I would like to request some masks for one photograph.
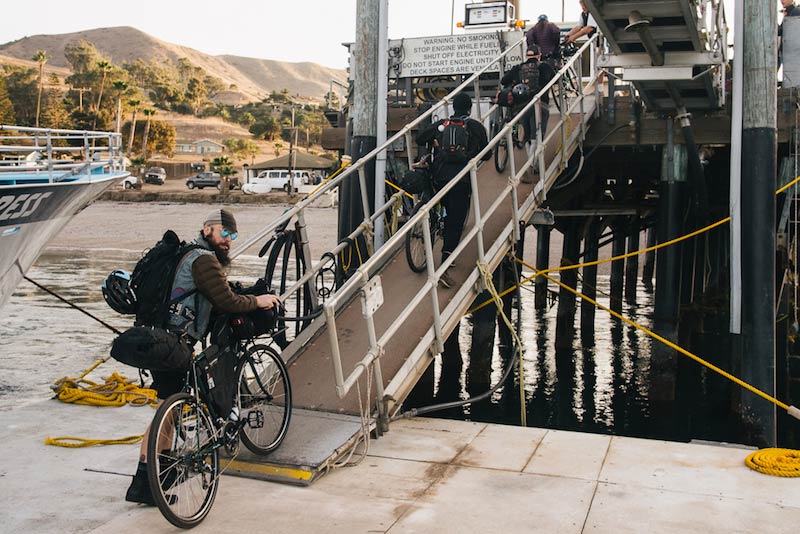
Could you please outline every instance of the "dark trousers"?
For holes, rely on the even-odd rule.
[[[535,105],[520,122],[521,122],[523,129],[523,141],[531,140],[531,141],[535,140],[536,117],[535,114]],[[542,124],[541,128],[541,135],[543,140],[545,135],[549,118],[549,105],[542,102],[540,103],[541,111],[541,119]]]
[[[470,209],[471,187],[469,181],[462,180],[442,199],[442,204],[446,211],[446,216],[444,222],[444,232],[442,252],[443,261],[457,247]]]

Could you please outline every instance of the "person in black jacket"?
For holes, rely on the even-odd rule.
[[[531,88],[530,99],[537,94],[539,90],[552,80],[555,75],[555,71],[549,63],[541,61],[541,49],[536,45],[532,45],[526,52],[526,61],[511,68],[501,79],[501,86],[506,87],[522,83],[521,71],[524,64],[538,64],[538,87]],[[535,107],[532,107],[526,114],[520,122],[523,129],[523,139],[526,143],[535,141],[535,133],[536,124]],[[549,91],[541,96],[541,135],[544,139],[549,118]],[[518,104],[522,106],[527,105],[529,99]]]
[[[486,131],[481,123],[469,117],[472,106],[472,99],[467,95],[461,92],[453,100],[454,113],[450,118],[440,120],[423,129],[417,136],[418,144],[433,148],[432,172],[435,184],[444,185],[457,175],[488,143]],[[459,242],[469,210],[471,194],[471,187],[468,173],[446,194],[442,201],[446,214],[444,221],[444,233],[442,253],[442,263],[451,254]],[[463,162],[453,162],[444,157],[441,136],[449,121],[463,121],[467,136],[467,144]],[[452,287],[454,283],[449,273],[445,272],[439,280],[444,287]],[[483,161],[490,160],[493,154],[489,151],[482,157]]]

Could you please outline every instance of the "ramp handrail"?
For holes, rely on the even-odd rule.
[[[563,76],[576,65],[580,67],[583,51],[596,47],[596,35],[584,44],[578,51],[520,112],[504,126],[466,166],[364,263],[358,267],[354,275],[329,297],[323,306],[331,349],[336,391],[340,398],[345,396],[363,373],[380,357],[381,350],[399,330],[403,322],[426,297],[430,296],[433,313],[433,341],[437,352],[441,352],[444,341],[442,314],[439,308],[438,281],[442,274],[466,248],[469,241],[477,236],[479,262],[487,263],[483,237],[484,221],[499,209],[504,202],[511,200],[513,220],[499,238],[489,245],[493,261],[510,234],[519,239],[519,223],[523,214],[530,214],[535,206],[537,196],[542,198],[548,184],[539,188],[519,207],[517,192],[521,177],[530,167],[534,160],[538,162],[542,177],[553,180],[565,158],[544,170],[544,144],[560,131],[562,138],[561,152],[567,152],[577,142],[582,141],[584,130],[584,99],[587,95],[582,84],[576,100],[569,105],[562,101],[562,117],[543,141],[539,128],[536,128],[537,148],[520,169],[515,169],[513,149],[509,148],[509,183],[485,213],[481,212],[476,171],[482,159],[505,136],[509,147],[513,147],[511,140],[512,130],[524,113],[533,109],[540,118],[540,98],[556,84],[561,84],[560,98],[564,99]],[[370,282],[383,265],[404,241],[406,235],[417,222],[427,219],[429,211],[469,172],[472,191],[472,211],[475,223],[463,236],[458,246],[443,264],[434,269],[433,247],[428,225],[423,225],[428,270],[426,283],[411,299],[394,323],[378,338],[373,317],[366,309],[363,315],[369,335],[369,350],[345,378],[336,326],[336,313]],[[401,199],[402,193],[397,193],[371,215],[367,195],[365,165],[402,136],[406,136],[406,147],[411,147],[411,130],[444,106],[485,72],[522,43],[522,38],[486,66],[466,80],[440,101],[328,183],[290,209],[231,253],[233,258],[297,216],[303,218],[302,212],[318,197],[339,186],[345,180],[358,173],[365,216],[364,222],[348,236],[353,239],[372,229],[374,222]],[[313,277],[319,266],[312,266],[306,274],[284,293],[282,299],[298,290]],[[581,128],[569,133],[568,115],[577,108]],[[374,367],[377,398],[382,399],[384,395],[379,363]],[[414,349],[417,355],[424,353],[426,338]],[[335,249],[336,254],[348,245],[342,241]],[[482,120],[497,110],[494,104]],[[596,80],[596,71],[589,81],[589,87]],[[467,281],[472,284],[476,279],[474,273]]]

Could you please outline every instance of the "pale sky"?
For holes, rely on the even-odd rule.
[[[101,27],[132,26],[159,39],[214,55],[226,54],[291,62],[311,61],[326,66],[344,69],[347,65],[347,53],[341,43],[355,41],[356,0],[138,0],[123,4],[106,0],[82,0],[75,2],[60,0],[37,0],[33,3],[5,0],[2,4],[3,20],[0,24],[0,44],[33,35],[69,33]],[[451,10],[455,5],[455,22],[463,20],[465,0],[389,0],[389,39],[445,35],[451,34]],[[540,13],[547,13],[552,21],[561,20],[562,0],[521,0],[519,18],[530,19],[532,25]],[[578,0],[565,0],[565,20],[576,21],[580,11]],[[456,27],[454,33],[464,32]]]

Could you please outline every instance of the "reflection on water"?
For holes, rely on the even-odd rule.
[[[573,324],[575,336],[560,340],[556,349],[557,303],[546,310],[535,311],[533,292],[524,290],[522,294],[521,338],[525,349],[522,368],[527,425],[531,426],[639,436],[649,436],[648,389],[651,339],[635,328],[621,323],[599,309],[595,315],[594,337],[581,337],[579,306]],[[486,341],[482,330],[487,329],[487,321],[480,319],[481,311],[462,319],[456,345],[451,344],[436,361],[436,365],[405,404],[415,407],[467,398],[481,393],[500,380],[511,358],[511,343],[500,331]],[[518,425],[522,422],[518,367],[506,383],[499,388],[489,400],[430,414],[434,416]],[[653,297],[640,284],[637,304],[624,303],[623,315],[646,327],[652,327]],[[608,276],[598,276],[599,301],[607,305],[610,280]]]
[[[99,359],[107,357],[115,334],[94,320],[43,292],[23,279],[7,304],[1,309],[0,334],[0,360],[3,369],[0,375],[0,410],[6,410],[19,405],[39,401],[52,395],[49,386],[57,379],[65,376],[77,377]],[[132,317],[116,314],[105,302],[100,289],[103,280],[114,268],[132,269],[142,252],[116,249],[94,250],[90,256],[81,250],[51,248],[40,257],[28,273],[29,277],[120,330],[132,325]],[[263,273],[265,260],[254,256],[240,256],[232,264],[231,279],[251,284]],[[138,377],[136,370],[110,359],[88,378],[96,382],[115,371],[130,378]]]

